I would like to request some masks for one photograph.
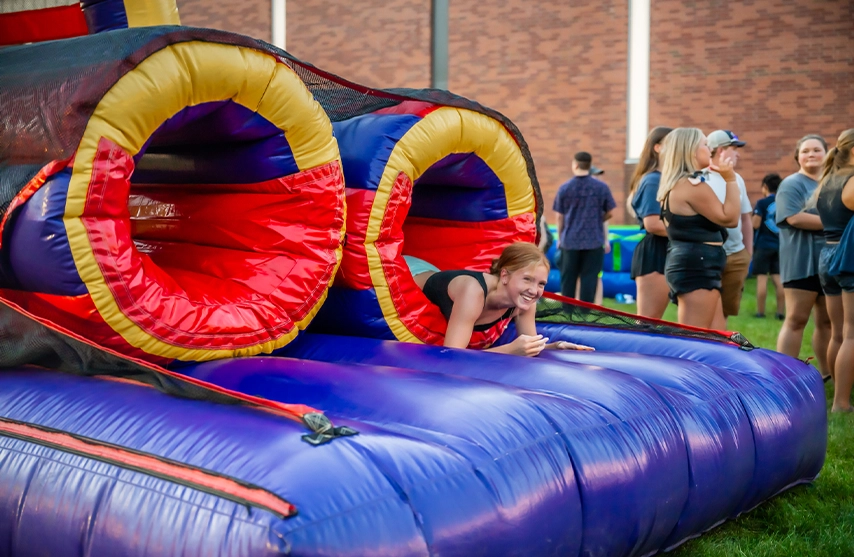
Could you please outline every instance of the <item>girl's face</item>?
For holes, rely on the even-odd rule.
[[[505,287],[509,298],[516,307],[523,311],[527,310],[536,305],[543,293],[548,280],[549,271],[546,266],[540,263],[534,263],[527,267],[511,272],[502,269],[502,278],[507,280]]]
[[[711,162],[711,152],[708,146],[707,138],[704,136],[701,140],[700,144],[695,154],[696,163],[698,169],[702,169],[708,167]]]
[[[808,139],[802,143],[798,152],[798,163],[801,169],[810,173],[815,173],[820,171],[826,152],[821,142],[815,139]]]

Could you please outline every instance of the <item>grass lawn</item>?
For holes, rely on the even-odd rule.
[[[830,414],[827,458],[820,476],[813,484],[794,488],[764,503],[751,512],[728,522],[697,539],[690,541],[671,553],[674,557],[700,556],[707,557],[755,556],[760,557],[795,557],[806,555],[813,557],[854,556],[854,415]],[[747,281],[740,316],[729,319],[728,328],[742,333],[756,346],[774,349],[777,335],[782,322],[773,318],[775,305],[772,288],[768,300],[766,312],[771,318],[756,318],[755,278]],[[814,355],[810,344],[812,328],[812,322],[807,329],[801,354],[802,358]],[[634,313],[635,305],[619,304],[611,299],[605,299],[605,306]],[[676,308],[671,304],[663,319],[676,321]],[[826,389],[828,408],[832,399],[832,386],[828,382]]]

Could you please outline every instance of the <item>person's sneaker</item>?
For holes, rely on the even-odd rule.
[[[785,314],[781,313],[776,313],[776,319],[780,320],[784,320],[785,318]]]
[[[767,316],[763,313],[757,313],[753,316],[756,318],[764,318]]]

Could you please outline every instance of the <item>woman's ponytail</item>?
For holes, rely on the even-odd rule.
[[[821,175],[819,181],[819,190],[828,178],[835,174],[841,169],[852,165],[851,156],[851,152],[854,147],[854,128],[843,131],[840,135],[835,146],[828,151],[824,159],[822,166]]]

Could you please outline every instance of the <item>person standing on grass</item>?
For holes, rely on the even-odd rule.
[[[834,381],[834,396],[832,412],[852,412],[851,393],[854,382],[854,220],[854,129],[847,129],[839,136],[836,147],[831,149],[824,160],[820,182],[817,191],[817,209],[823,225],[826,243],[820,252],[819,274],[826,297],[827,310],[831,320],[832,338],[828,350],[828,366]]]
[[[763,196],[757,203],[752,216],[752,224],[755,231],[752,271],[757,280],[756,295],[757,318],[764,318],[766,309],[767,285],[769,275],[775,289],[776,299],[776,317],[780,320],[784,319],[785,313],[785,302],[779,268],[779,229],[776,223],[776,193],[782,179],[775,173],[769,173],[763,178],[761,189]]]
[[[664,274],[672,295],[678,302],[678,321],[682,324],[709,328],[720,310],[721,300],[720,293],[722,272],[727,259],[723,247],[726,237],[726,228],[736,226],[740,217],[739,187],[733,167],[734,161],[725,155],[717,164],[712,162],[707,140],[700,129],[693,128],[676,128],[664,139],[662,151],[662,175],[657,197],[662,206],[662,215],[670,242]],[[726,187],[724,202],[720,202],[715,192],[706,182],[705,167],[717,171],[724,180]]]
[[[602,305],[603,301],[603,289],[602,272],[601,270],[597,278],[597,285],[593,303],[597,305]],[[609,235],[609,226],[607,221],[603,223],[603,234],[605,238],[604,249],[604,254],[608,255],[611,250]],[[592,165],[590,171],[590,176],[600,176],[604,174],[604,170]],[[575,295],[576,299],[580,299],[580,292],[581,284],[580,277],[576,284],[576,288]]]
[[[721,280],[721,312],[717,313],[711,328],[719,330],[726,330],[728,316],[738,315],[745,281],[748,275],[753,248],[752,221],[751,222],[752,208],[746,190],[745,182],[741,176],[736,173],[741,214],[738,223],[727,230],[727,238],[723,246],[727,257]],[[733,167],[737,165],[739,158],[739,150],[747,144],[730,130],[717,130],[708,135],[708,144],[711,151],[713,165],[720,165],[722,158],[726,158],[732,161]],[[727,187],[725,179],[712,168],[708,176],[708,183],[721,203],[724,203]]]
[[[668,243],[667,232],[661,217],[661,205],[656,198],[661,178],[659,167],[662,142],[672,128],[658,126],[649,133],[631,181],[627,205],[630,212],[638,219],[641,229],[647,232],[638,244],[632,257],[631,278],[635,281],[637,289],[637,315],[659,319],[663,316],[669,301],[668,290],[664,274]]]
[[[824,242],[821,220],[814,206],[807,210],[807,205],[816,190],[827,148],[825,140],[819,135],[811,134],[803,137],[796,143],[795,158],[800,168],[798,172],[787,177],[780,184],[776,197],[776,218],[779,229],[780,274],[784,292],[786,311],[785,318],[777,340],[776,351],[798,358],[800,351],[804,329],[813,311],[815,319],[815,327],[812,339],[812,346],[823,376],[829,379],[831,371],[827,361],[828,349],[831,337],[831,327],[824,294],[818,274],[818,258]]]
[[[558,246],[561,251],[560,269],[561,273],[561,291],[564,296],[573,297],[577,280],[580,279],[580,290],[578,300],[594,303],[598,277],[603,268],[606,239],[603,228],[604,223],[611,218],[612,212],[616,205],[609,188],[605,183],[591,176],[592,157],[589,153],[581,152],[575,154],[572,164],[573,178],[561,186],[553,204],[553,208],[557,215],[558,235]]]

